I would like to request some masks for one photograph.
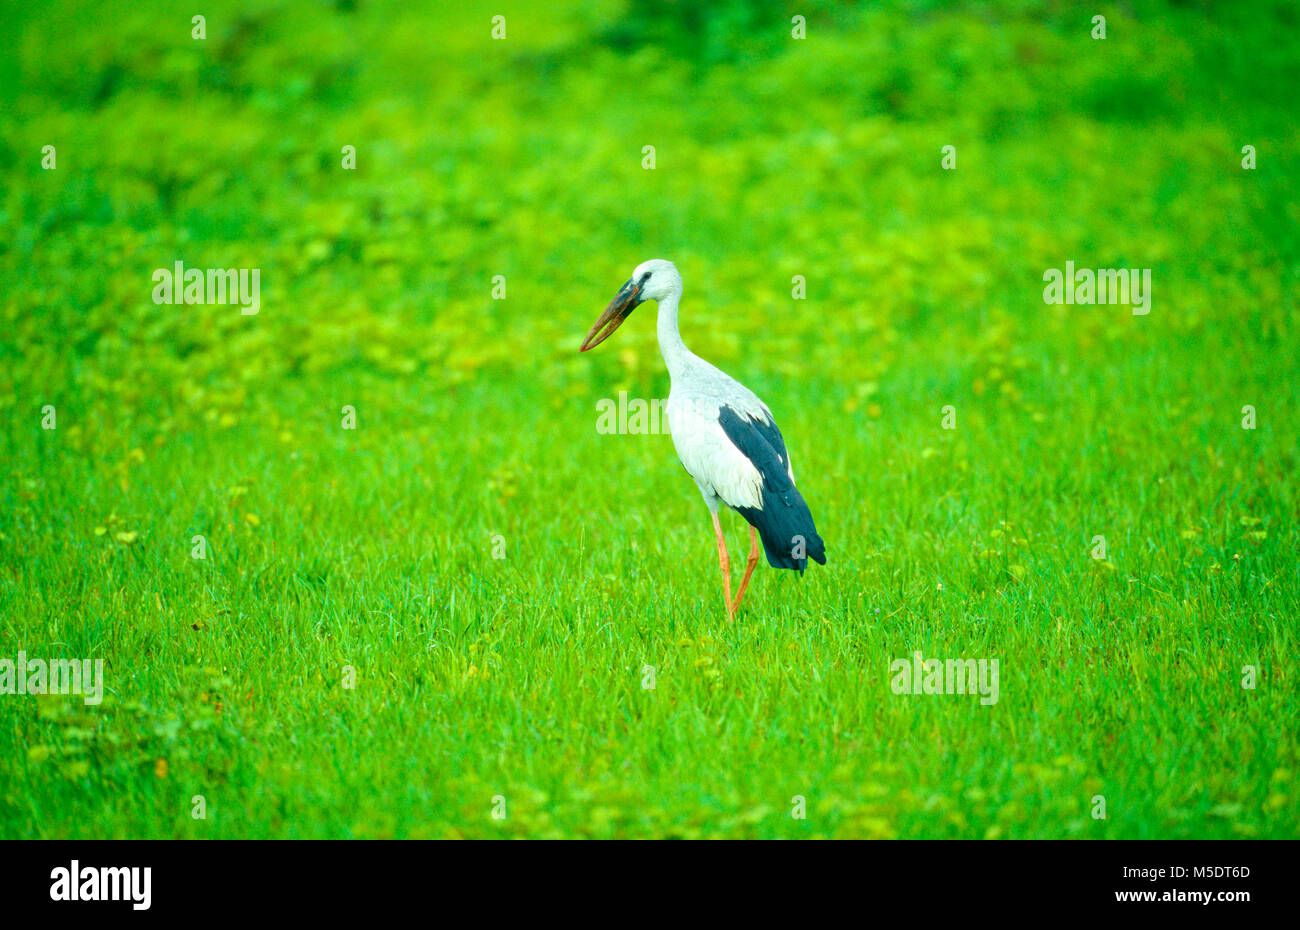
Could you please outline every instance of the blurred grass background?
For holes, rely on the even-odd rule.
[[[6,835],[378,835],[1295,836],[1297,819],[1296,335],[1298,10],[1290,3],[973,4],[417,4],[355,3],[49,5],[3,12],[12,50],[0,64],[0,417],[0,654],[106,656],[112,694],[97,713],[72,700],[0,698],[0,823]],[[651,256],[675,260],[686,281],[681,324],[688,345],[763,395],[781,422],[832,562],[799,583],[764,568],[735,628],[720,612],[708,520],[666,437],[601,437],[593,429],[598,398],[668,394],[648,306],[590,357],[575,347],[632,267]],[[1004,698],[993,713],[952,697],[905,701],[888,692],[887,662],[916,648],[935,656],[1000,655]],[[260,267],[263,308],[153,305],[151,273],[180,259],[189,267]],[[1042,273],[1069,260],[1084,268],[1152,268],[1153,309],[1044,305]],[[1087,817],[1092,792],[1123,799],[1100,824]],[[514,799],[507,822],[485,816],[495,793]],[[809,822],[785,815],[794,793],[811,797]],[[193,793],[212,798],[211,821],[189,819]],[[356,692],[339,691],[342,664],[363,670]],[[659,691],[640,691],[641,664],[660,668]],[[1263,668],[1257,692],[1239,689],[1244,664]],[[214,547],[207,563],[188,557],[197,532]],[[1095,534],[1107,535],[1110,561],[1087,557]],[[342,405],[356,405],[359,429],[339,429]],[[790,39],[792,15],[808,17],[807,40]],[[942,146],[957,147],[957,170],[939,170]],[[959,429],[939,429],[943,405],[956,406]],[[39,428],[44,404],[58,408],[58,430]],[[791,276],[806,276],[808,300],[791,300]],[[190,38],[194,12],[207,16],[207,40]],[[43,145],[56,145],[58,170],[41,170]],[[1244,404],[1258,408],[1258,430],[1240,428]],[[357,170],[341,170],[342,146],[357,146]],[[506,16],[507,40],[489,39],[495,14]],[[1258,169],[1242,170],[1242,145],[1257,148]],[[493,276],[506,276],[508,299],[491,300]]]

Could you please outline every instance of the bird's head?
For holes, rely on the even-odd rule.
[[[681,278],[672,262],[656,259],[645,262],[638,266],[593,326],[580,348],[584,352],[607,340],[639,304],[649,300],[658,301],[681,291]]]

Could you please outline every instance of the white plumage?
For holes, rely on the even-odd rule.
[[[714,399],[679,388],[679,382],[675,379],[667,403],[667,413],[673,442],[683,466],[696,482],[710,509],[717,512],[719,502],[734,508],[753,508],[761,510],[763,477],[754,464],[727,436],[719,422],[719,413],[722,403]],[[748,419],[773,423],[770,413],[765,411],[758,417],[746,410]]]

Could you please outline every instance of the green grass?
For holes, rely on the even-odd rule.
[[[0,696],[0,837],[1296,837],[1300,818],[1296,288],[1300,259],[1295,17],[1284,4],[1106,7],[1108,40],[1088,39],[1089,19],[1037,2],[958,13],[939,5],[866,12],[812,3],[806,42],[789,42],[744,4],[724,4],[709,22],[644,21],[645,5],[452,7],[362,2],[352,14],[303,2],[240,18],[240,4],[209,3],[207,43],[190,40],[188,16],[135,3],[90,24],[57,9],[11,24],[17,49],[0,111],[0,361],[0,655],[104,658],[108,693],[99,708],[72,697]],[[775,411],[829,555],[802,578],[761,565],[734,626],[725,620],[709,517],[666,436],[599,435],[596,401],[668,394],[649,305],[589,356],[576,345],[635,264],[652,256],[674,259],[686,279],[681,321],[687,344],[753,388]],[[150,273],[179,259],[192,267],[261,267],[263,308],[154,306]],[[1080,266],[1152,268],[1153,309],[1044,305],[1042,272],[1070,259]],[[892,694],[889,662],[912,655],[999,659],[1001,700]],[[743,521],[728,518],[733,563],[744,553]],[[509,40],[487,39],[493,12],[507,15]],[[357,145],[358,170],[339,170],[341,145]],[[39,169],[43,144],[58,146],[58,170]],[[938,168],[945,144],[958,147],[957,171]],[[792,275],[807,277],[807,301],[790,300]],[[657,145],[658,168],[641,170],[642,145]],[[1258,169],[1241,170],[1242,145],[1257,146]],[[193,535],[209,540],[209,559],[190,558]],[[508,300],[490,299],[495,274],[507,276]],[[43,405],[56,406],[58,429],[41,429]]]

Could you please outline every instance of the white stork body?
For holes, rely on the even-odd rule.
[[[733,507],[761,508],[763,478],[754,465],[727,437],[719,423],[720,409],[728,403],[721,398],[696,393],[689,387],[678,389],[679,379],[674,379],[667,406],[667,416],[675,448],[684,467],[696,482],[710,510],[717,513],[720,503]],[[749,415],[752,421],[764,416],[770,424],[770,414]]]
[[[804,571],[808,556],[825,565],[824,543],[817,534],[810,511],[795,486],[794,475],[785,443],[768,407],[751,390],[688,350],[680,336],[677,318],[682,289],[680,275],[670,261],[653,260],[640,265],[584,341],[583,351],[606,339],[640,301],[658,300],[658,340],[671,380],[667,414],[673,442],[683,466],[697,484],[713,517],[729,615],[734,615],[758,557],[759,535],[771,566]],[[734,602],[730,594],[729,559],[717,515],[721,503],[738,512],[751,524],[751,548],[747,569]],[[595,339],[601,328],[612,322],[613,326]]]

